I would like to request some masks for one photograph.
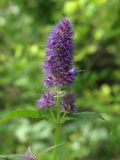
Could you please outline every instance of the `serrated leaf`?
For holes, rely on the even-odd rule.
[[[104,119],[100,113],[98,112],[78,112],[80,113],[75,113],[69,116],[70,119],[79,120],[89,120],[100,119],[104,120]]]
[[[41,114],[42,113],[37,110],[24,109],[22,110],[16,110],[9,113],[8,113],[1,118],[0,117],[0,122],[6,121],[15,117],[24,117],[35,118],[36,119],[43,118],[43,115]]]

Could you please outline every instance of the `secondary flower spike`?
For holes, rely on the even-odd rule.
[[[44,65],[45,73],[45,80],[44,82],[45,86],[50,87],[56,85],[67,85],[72,84],[76,75],[76,70],[73,66],[73,50],[74,46],[73,41],[73,30],[72,25],[69,19],[70,18],[65,18],[64,20],[57,24],[53,30],[48,38],[48,40],[46,50],[46,60]]]
[[[55,105],[54,94],[52,92],[48,92],[42,95],[42,96],[38,101],[38,106],[39,108],[50,107],[54,107]]]
[[[69,112],[75,112],[77,109],[75,103],[75,95],[74,97],[73,93],[69,93],[63,98],[62,105],[62,110]]]

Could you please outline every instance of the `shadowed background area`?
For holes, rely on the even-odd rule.
[[[75,33],[74,38],[75,42],[74,63],[77,66],[78,70],[85,70],[78,73],[73,89],[76,93],[77,99],[76,103],[79,111],[97,111],[101,113],[106,120],[97,122],[96,120],[83,122],[81,121],[64,124],[63,129],[62,137],[65,142],[65,147],[62,153],[61,159],[78,160],[120,160],[120,38],[120,0],[65,0],[0,0],[0,116],[11,110],[29,108],[36,108],[36,102],[41,94],[43,93],[43,65],[45,57],[45,51],[46,41],[49,34],[54,25],[66,16],[70,17],[73,23]],[[4,123],[0,124],[0,154],[13,153],[23,153],[29,145],[32,147],[33,151],[40,151],[53,144],[53,126],[49,123],[45,121],[36,122],[25,118],[18,118]],[[52,155],[49,153],[47,159]]]

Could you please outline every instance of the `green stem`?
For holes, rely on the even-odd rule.
[[[57,95],[57,123],[59,123],[60,119],[60,114],[61,110],[60,107],[60,103],[59,94],[60,88],[58,86]]]
[[[56,120],[55,116],[52,110],[50,110],[50,112],[54,120],[55,122]]]
[[[59,123],[56,124],[55,133],[55,144],[53,145],[56,145],[60,144],[61,140],[61,124]],[[59,160],[59,147],[56,147],[54,150],[54,156],[53,160]]]
[[[63,122],[65,117],[67,113],[65,111],[61,119],[61,122]]]
[[[59,145],[61,141],[61,129],[60,118],[60,114],[61,110],[60,108],[60,104],[59,100],[60,102],[59,95],[60,88],[58,88],[57,93],[57,98],[56,96],[57,102],[57,116],[55,126],[56,124],[55,129],[55,135],[54,139],[55,143],[54,141],[55,144],[53,145]],[[56,147],[54,150],[53,160],[59,160],[59,147]]]

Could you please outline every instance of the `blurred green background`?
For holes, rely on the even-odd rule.
[[[75,34],[74,36],[75,44],[75,65],[85,72],[80,72],[73,87],[77,96],[77,105],[80,111],[98,111],[105,117],[106,121],[78,122],[66,123],[63,127],[62,137],[65,142],[65,147],[62,152],[61,160],[120,160],[120,38],[120,0],[46,0],[0,0],[0,115],[15,109],[22,108],[36,108],[36,102],[43,90],[43,72],[42,65],[44,62],[46,41],[49,34],[54,25],[64,17],[69,16],[73,22]],[[36,122],[25,118],[19,118],[0,125],[0,154],[13,153],[20,153],[25,152],[27,147],[31,146],[33,150],[37,152],[53,145],[53,126],[45,121]],[[48,154],[48,160],[51,155],[52,154]]]

